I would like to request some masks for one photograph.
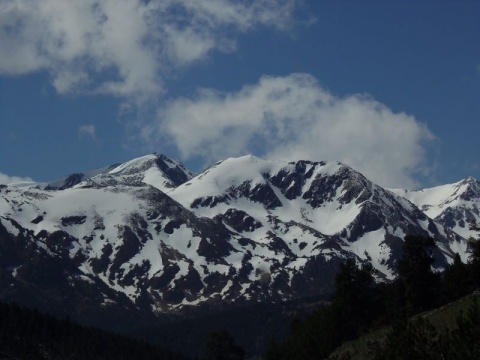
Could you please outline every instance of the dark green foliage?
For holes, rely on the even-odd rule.
[[[192,357],[202,357],[205,353],[205,346],[210,333],[222,330],[228,331],[235,339],[236,343],[245,350],[247,358],[263,353],[273,340],[282,341],[290,334],[290,322],[295,316],[302,317],[311,312],[311,303],[317,303],[319,299],[313,298],[295,302],[288,302],[280,304],[263,303],[257,304],[234,305],[223,308],[216,306],[209,307],[195,308],[193,313],[189,313],[182,317],[176,317],[167,322],[139,329],[133,333],[138,337],[144,338],[154,344],[187,354]]]
[[[392,329],[382,347],[378,350],[374,359],[379,360],[389,359],[394,360],[409,360],[413,359],[432,360],[439,360],[437,346],[435,339],[439,336],[430,322],[420,317],[414,321],[408,321],[404,318],[399,319],[393,324]]]
[[[262,360],[274,360],[281,359],[282,357],[282,349],[276,341],[272,341],[269,346],[264,353],[262,357]]]
[[[374,345],[372,349],[377,350],[376,359],[478,359],[480,311],[478,306],[469,311],[468,316],[457,319],[458,329],[440,334],[426,319],[417,316],[415,321],[407,320],[410,316],[457,299],[472,291],[471,281],[469,276],[476,261],[480,264],[480,256],[476,259],[474,251],[468,265],[463,264],[459,256],[455,257],[454,261],[441,276],[432,270],[433,258],[434,239],[416,236],[407,236],[404,243],[403,253],[398,263],[398,278],[389,283],[375,284],[371,265],[358,266],[354,261],[349,260],[341,266],[335,280],[336,292],[330,304],[319,309],[302,321],[297,321],[292,327],[292,334],[284,343],[272,345],[264,355],[263,360],[269,360],[340,359],[348,359],[352,354],[341,352],[335,357],[331,357],[331,353],[345,341],[349,340],[382,326],[392,326],[392,330],[385,341]]]
[[[321,359],[329,355],[341,342],[341,335],[337,330],[337,322],[334,314],[330,307],[326,307],[320,309],[301,323],[296,324],[289,339],[283,344],[280,359],[290,359],[294,360],[311,359]]]
[[[480,239],[474,240],[475,239],[470,239],[470,244],[471,254],[469,258],[469,263],[471,266],[470,268],[472,281],[475,288],[480,288]]]
[[[186,358],[168,351],[150,345],[144,341],[132,339],[112,334],[93,328],[87,328],[72,323],[68,320],[59,320],[50,316],[41,314],[38,312],[10,304],[0,303],[0,359],[50,359],[61,360],[65,359],[74,360],[92,359],[105,360],[155,359],[180,360]]]
[[[480,262],[480,239],[474,240],[475,239],[471,239],[470,242],[471,254],[469,260],[472,263],[476,262]]]
[[[206,352],[203,360],[244,360],[244,350],[240,347],[236,345],[234,339],[232,335],[225,331],[219,331],[210,333],[207,341]]]
[[[458,256],[440,277],[431,270],[433,259],[431,250],[433,239],[407,236],[402,257],[399,262],[399,278],[390,283],[375,284],[371,265],[358,265],[351,259],[341,265],[335,280],[336,292],[329,304],[324,304],[310,315],[304,316],[312,307],[284,304],[258,304],[251,306],[227,308],[222,311],[201,310],[174,321],[166,320],[160,325],[153,326],[141,331],[135,331],[136,335],[170,348],[187,352],[193,355],[205,354],[205,359],[243,359],[243,353],[233,339],[252,356],[266,348],[266,344],[271,343],[264,355],[263,360],[283,360],[325,359],[344,342],[378,327],[388,325],[395,318],[393,330],[377,355],[377,359],[438,359],[443,354],[445,359],[480,359],[478,347],[480,315],[478,306],[457,320],[458,329],[438,333],[425,319],[407,322],[407,315],[453,300],[472,290],[472,281],[465,280],[473,277],[475,266],[480,266],[480,242],[472,242],[473,252],[468,264],[463,264]],[[32,312],[20,316],[21,321],[14,321],[2,312],[7,308],[17,316],[27,310],[0,305],[0,358],[5,358],[4,353],[19,359],[36,359],[40,358],[59,359],[174,359],[179,357],[169,352],[162,351],[143,342],[106,334],[98,330],[81,328],[66,321],[61,321]],[[300,319],[292,323],[290,337],[282,343],[273,342],[285,339],[288,333],[288,323],[295,315]],[[12,278],[2,279],[2,274],[8,276],[0,271],[0,282],[7,291]],[[341,353],[337,359],[349,359],[349,354]],[[29,276],[34,276],[33,269],[26,269]],[[229,333],[216,331],[225,328]],[[119,317],[118,323],[126,323]]]
[[[444,298],[444,301],[452,301],[457,299],[468,294],[471,288],[471,283],[470,279],[469,272],[466,265],[462,262],[460,257],[458,253],[454,257],[454,262],[446,268],[443,274],[442,286],[442,290]]]
[[[435,329],[430,322],[423,317],[418,317],[407,322],[406,320],[394,323],[391,330],[386,339],[382,344],[377,344],[377,350],[374,359],[379,360],[389,359],[390,360],[408,360],[412,359],[433,360],[441,359],[458,360],[476,360],[480,359],[480,309],[476,296],[466,315],[461,314],[456,321],[456,328],[440,332]]]
[[[450,332],[444,337],[446,340],[443,349],[445,354],[449,354],[444,358],[455,359],[463,359],[467,360],[480,359],[480,305],[478,302],[478,294],[474,299],[473,304],[465,315],[460,315],[457,319],[457,329]]]
[[[408,314],[414,314],[426,310],[436,305],[434,301],[438,296],[439,280],[439,276],[433,272],[431,267],[435,261],[433,257],[433,250],[435,246],[435,242],[433,238],[429,238],[418,236],[406,236],[404,242],[402,255],[398,262],[398,275],[399,281],[403,283],[406,309]]]
[[[349,259],[345,264],[341,265],[338,273],[335,279],[336,290],[332,305],[332,310],[335,315],[337,326],[336,330],[341,334],[342,340],[349,340],[354,338],[365,330],[369,328],[379,308],[379,303],[373,275],[374,271],[371,264],[363,264],[360,268],[353,260]]]
[[[370,264],[360,266],[352,260],[347,260],[340,268],[335,280],[336,292],[331,304],[319,309],[303,321],[296,321],[292,326],[292,334],[284,344],[272,346],[264,355],[264,360],[283,359],[293,360],[314,359],[322,359],[328,356],[344,341],[352,339],[368,329],[377,316],[378,310],[382,308],[373,276],[373,269]]]

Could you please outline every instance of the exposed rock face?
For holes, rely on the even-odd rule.
[[[428,189],[416,191],[394,190],[395,193],[406,198],[420,208],[425,214],[439,223],[461,235],[465,238],[476,237],[480,235],[476,231],[471,229],[472,224],[480,224],[480,181],[470,177],[456,183],[444,185]]]
[[[85,175],[75,174],[54,185],[35,188],[0,186],[0,298],[27,303],[49,311],[95,318],[100,310],[111,314],[125,308],[166,313],[183,307],[222,302],[275,301],[328,293],[332,288],[335,273],[340,263],[351,256],[361,262],[370,262],[379,272],[379,278],[392,278],[405,234],[432,236],[437,239],[437,267],[443,267],[457,251],[466,257],[466,239],[452,231],[479,217],[479,189],[477,180],[469,179],[458,185],[457,198],[443,202],[443,210],[433,217],[427,212],[439,204],[418,204],[424,212],[405,199],[372,183],[361,174],[338,162],[271,162],[252,157],[230,159],[217,163],[195,177],[179,162],[160,155],[150,155]]]

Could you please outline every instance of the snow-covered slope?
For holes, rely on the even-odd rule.
[[[118,305],[158,311],[168,311],[189,305],[221,302],[274,301],[328,293],[332,288],[334,276],[339,264],[349,258],[372,263],[379,272],[379,278],[390,278],[394,275],[404,236],[410,233],[437,238],[437,266],[442,267],[458,252],[466,259],[466,240],[427,216],[409,201],[374,184],[350,167],[337,162],[295,162],[267,161],[250,156],[229,159],[215,164],[196,176],[177,161],[153,154],[111,167],[76,180],[45,188],[0,186],[0,289],[0,298],[24,299],[28,292],[38,293],[38,299],[78,308],[88,298],[93,309]]]
[[[105,173],[119,165],[119,164],[109,166],[78,173],[74,173],[62,178],[43,184],[35,184],[35,186],[41,189],[50,190],[61,190],[73,187],[74,186],[81,182],[89,179],[100,174]]]
[[[401,242],[406,234],[420,234],[436,237],[442,250],[446,254],[445,262],[452,254],[452,248],[464,254],[464,242],[456,235],[435,223],[410,203],[372,183],[363,176],[346,165],[336,162],[315,162],[301,161],[292,163],[267,161],[250,156],[246,156],[217,163],[191,180],[169,192],[171,197],[200,216],[222,219],[223,223],[238,233],[259,243],[267,242],[272,236],[282,241],[284,246],[296,257],[305,260],[317,256],[327,259],[339,256],[355,256],[364,261],[370,261],[387,278],[392,278]],[[244,227],[240,222],[249,219]]]
[[[444,185],[417,191],[397,190],[391,190],[395,193],[406,198],[420,208],[426,215],[442,224],[447,228],[451,229],[465,238],[475,237],[479,236],[476,231],[470,229],[470,224],[480,224],[480,181],[470,177],[455,183]]]
[[[71,188],[83,182],[82,186],[131,185],[136,185],[149,184],[161,190],[166,191],[177,186],[190,179],[194,174],[189,170],[180,162],[162,155],[151,154],[122,163],[116,164],[110,166],[78,173],[75,173],[63,178],[44,184],[30,184],[30,187],[35,186],[42,189],[49,190],[62,190]]]

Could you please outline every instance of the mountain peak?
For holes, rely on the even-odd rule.
[[[468,223],[480,221],[480,182],[471,176],[455,183],[438,186],[417,191],[409,191],[395,190],[394,192],[406,198],[426,213],[425,214],[448,228],[453,230],[465,238],[476,235],[469,229]]]
[[[476,200],[480,199],[480,182],[474,178],[473,177],[469,177],[460,182],[460,185],[463,186],[462,192],[459,196],[462,200],[469,201]]]
[[[194,174],[189,170],[180,162],[170,158],[162,154],[153,153],[148,155],[133,159],[121,164],[113,169],[90,179],[95,185],[110,185],[118,183],[120,184],[138,186],[144,184],[150,185],[164,192],[167,192],[192,178]]]
[[[403,238],[407,234],[436,237],[439,243],[438,264],[443,267],[455,252],[466,254],[465,240],[448,229],[451,219],[456,220],[457,213],[451,212],[453,217],[445,219],[445,227],[430,219],[411,203],[373,183],[351,167],[335,161],[271,161],[249,155],[218,162],[194,177],[180,162],[164,155],[150,154],[107,168],[88,178],[87,172],[70,175],[65,191],[53,191],[0,188],[0,248],[7,249],[7,254],[0,253],[0,266],[5,265],[11,282],[21,287],[29,281],[35,286],[38,272],[58,287],[57,276],[61,276],[66,290],[72,285],[89,286],[88,294],[99,294],[94,306],[120,301],[117,295],[123,293],[119,307],[127,302],[150,309],[165,310],[217,301],[259,301],[267,299],[282,300],[328,292],[333,285],[334,274],[340,263],[352,257],[363,263],[371,263],[385,279],[393,277]],[[31,251],[41,255],[41,265],[62,258],[59,264],[68,264],[67,271],[53,266],[50,272],[40,272]],[[433,200],[439,201],[471,186],[456,184],[445,185]]]
[[[467,178],[463,180],[464,182],[471,183],[478,183],[478,180],[471,176],[468,176]]]
[[[71,174],[66,177],[51,182],[42,188],[46,190],[62,190],[74,187],[99,187],[120,185],[140,186],[147,184],[157,188],[163,191],[168,191],[192,178],[194,174],[181,163],[162,154],[153,153],[136,158],[123,163],[118,163],[110,166],[78,173]]]

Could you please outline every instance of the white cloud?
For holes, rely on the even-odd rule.
[[[95,125],[83,125],[78,128],[78,133],[79,139],[81,139],[85,137],[88,137],[95,141],[97,140],[96,133],[96,129]]]
[[[221,93],[210,90],[200,90],[193,99],[183,98],[171,101],[160,110],[157,122],[144,128],[144,136],[151,141],[156,138],[169,139],[177,146],[183,158],[202,157],[208,161],[250,153],[270,158],[285,159],[338,160],[350,165],[381,185],[392,187],[404,187],[411,188],[416,186],[415,173],[425,170],[426,151],[425,144],[435,138],[426,126],[407,114],[393,112],[384,105],[367,96],[355,95],[340,98],[334,96],[320,86],[314,77],[306,74],[294,74],[284,77],[262,77],[257,84],[245,87],[235,93]]]
[[[0,74],[18,75],[38,71],[50,71],[53,86],[60,93],[79,91],[92,91],[139,100],[150,99],[164,92],[167,75],[176,69],[189,65],[205,58],[213,51],[229,52],[234,50],[236,35],[264,26],[283,29],[290,25],[297,0],[246,0],[240,1],[222,0],[61,0],[3,0],[0,4],[0,47],[6,56],[0,56]]]
[[[0,174],[0,184],[5,184],[24,183],[32,183],[33,181],[31,178],[27,177],[23,177],[11,176],[1,173]]]

